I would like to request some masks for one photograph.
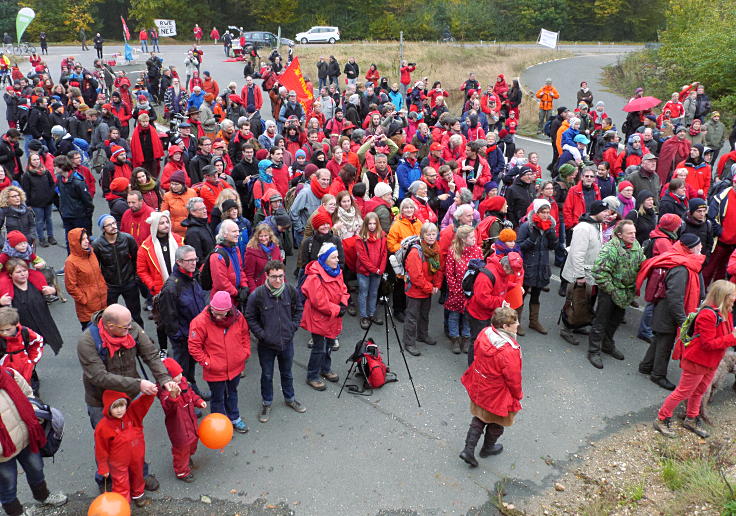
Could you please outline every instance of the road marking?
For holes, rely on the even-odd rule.
[[[551,148],[551,142],[529,137],[517,135],[515,135],[517,139],[525,140],[542,145],[550,146]]]

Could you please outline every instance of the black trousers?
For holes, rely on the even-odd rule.
[[[480,320],[476,319],[471,315],[467,311],[465,314],[468,319],[470,327],[471,337],[471,342],[467,352],[468,365],[471,365],[474,359],[474,344],[476,340],[479,333],[485,328],[490,325],[490,320]]]
[[[610,295],[600,289],[598,289],[596,310],[589,337],[589,354],[600,354],[601,351],[608,352],[612,351],[615,347],[614,336],[615,332],[625,316],[625,309],[620,307],[614,303]]]
[[[134,281],[123,287],[112,287],[108,285],[107,304],[109,305],[117,302],[120,296],[122,295],[126,306],[129,310],[134,321],[143,327],[143,321],[141,317],[141,308],[139,292],[136,282]]]
[[[657,378],[662,378],[666,377],[671,354],[673,349],[676,338],[676,333],[664,333],[654,332],[654,338],[639,366],[639,371],[649,371],[651,376]]]

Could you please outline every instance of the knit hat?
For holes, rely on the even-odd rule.
[[[10,245],[14,247],[23,242],[28,242],[26,236],[21,232],[17,230],[14,230],[7,233],[7,240]]]
[[[151,230],[151,234],[155,236],[158,226],[159,222],[162,217],[166,217],[170,222],[171,220],[170,212],[167,209],[162,211],[156,211],[152,212],[146,220],[146,223],[150,224]]]
[[[111,158],[115,158],[122,153],[125,153],[125,149],[121,146],[117,145],[113,145],[111,148]]]
[[[564,179],[568,178],[576,172],[577,168],[572,164],[568,162],[559,167],[558,172],[560,176]]]
[[[490,198],[486,199],[485,204],[485,209],[488,211],[492,211],[499,212],[503,207],[506,203],[505,197],[501,196],[495,196]]]
[[[329,242],[324,242],[320,248],[318,254],[318,261],[324,261],[334,252],[338,251],[336,247],[333,243]]]
[[[297,159],[301,157],[306,158],[306,153],[304,150],[300,149],[298,149],[295,153],[295,159]]]
[[[629,181],[625,180],[618,184],[618,191],[619,193],[623,191],[623,189],[627,188],[628,187],[634,188],[634,185]]]
[[[644,189],[646,190],[641,190],[636,196],[636,208],[638,209],[646,199],[650,198],[654,198],[654,196],[651,191]]]
[[[393,190],[390,185],[380,182],[375,185],[374,191],[374,195],[377,197],[382,197],[387,194],[393,193]]]
[[[509,228],[504,228],[506,229],[501,230],[498,236],[498,240],[506,243],[507,242],[516,241],[517,235],[514,230]]]
[[[283,228],[287,228],[291,227],[291,221],[290,217],[287,213],[283,208],[279,208],[273,215],[273,219],[277,226]]]
[[[100,229],[104,228],[105,222],[108,218],[114,218],[111,214],[107,213],[99,216],[97,220],[97,224]]]
[[[258,162],[258,165],[259,173],[265,173],[267,169],[272,167],[274,163],[270,160],[266,159],[263,159]]]
[[[264,149],[259,149],[255,154],[255,158],[259,161],[263,160],[267,158],[269,154],[268,150]]]
[[[177,170],[171,175],[169,181],[171,182],[175,182],[184,185],[186,185],[186,176],[183,170]]]
[[[488,181],[484,186],[484,191],[487,193],[494,189],[498,189],[498,183],[494,181]]]
[[[589,210],[590,215],[597,215],[609,209],[609,206],[604,202],[600,200],[594,200]]]
[[[127,190],[130,185],[129,179],[122,177],[116,177],[110,184],[110,190],[113,192],[122,192]]]
[[[690,249],[695,247],[702,242],[698,235],[691,233],[686,233],[681,235],[679,241],[685,246]]]
[[[40,151],[44,148],[44,144],[39,140],[37,139],[33,139],[29,142],[28,146],[29,150],[36,151]]]
[[[181,366],[175,359],[171,358],[166,358],[162,361],[165,366],[170,376],[173,378],[184,372]]]
[[[658,227],[666,231],[673,232],[677,231],[682,225],[682,220],[679,216],[672,213],[668,213],[661,216],[659,222]]]
[[[311,176],[313,174],[319,170],[318,166],[312,163],[308,163],[305,167],[303,173],[305,179],[309,179]]]
[[[523,260],[520,254],[516,252],[510,252],[507,256],[509,263],[509,265],[515,274],[520,274],[523,270]]]
[[[551,210],[551,206],[548,200],[540,198],[538,198],[533,200],[532,205],[532,209],[535,214],[541,209],[545,207],[546,207]]]
[[[221,207],[221,211],[223,215],[227,213],[230,210],[234,208],[238,208],[238,205],[236,201],[231,199],[228,199],[223,202]]]
[[[312,217],[312,225],[315,230],[325,224],[329,224],[332,228],[332,221],[331,217],[327,212],[322,210],[318,210]]]
[[[231,297],[229,293],[225,291],[218,291],[212,297],[210,303],[210,307],[215,310],[222,311],[227,311],[233,308],[232,301]]]
[[[691,214],[695,212],[696,210],[702,206],[707,206],[707,205],[706,201],[700,198],[694,198],[689,200],[689,213]]]

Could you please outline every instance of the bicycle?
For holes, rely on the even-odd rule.
[[[28,55],[32,54],[36,52],[36,47],[32,45],[25,42],[21,42],[21,43],[17,45],[13,45],[13,54],[19,56],[28,54]]]

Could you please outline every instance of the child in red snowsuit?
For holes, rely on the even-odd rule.
[[[159,389],[158,394],[165,416],[165,425],[172,445],[173,467],[177,478],[188,483],[195,481],[191,470],[192,465],[191,458],[196,452],[198,441],[198,426],[194,408],[198,407],[203,408],[207,406],[206,402],[191,389],[182,373],[182,367],[172,358],[166,358],[163,362],[172,378],[180,386],[181,394],[174,399],[166,389]]]
[[[113,491],[119,493],[129,501],[133,499],[136,505],[140,507],[145,506],[148,501],[144,495],[145,482],[144,477],[145,438],[142,423],[154,400],[154,395],[141,395],[131,402],[130,397],[124,393],[110,390],[106,390],[103,395],[104,416],[95,429],[95,452],[99,474],[106,478],[111,476],[113,484]]]

